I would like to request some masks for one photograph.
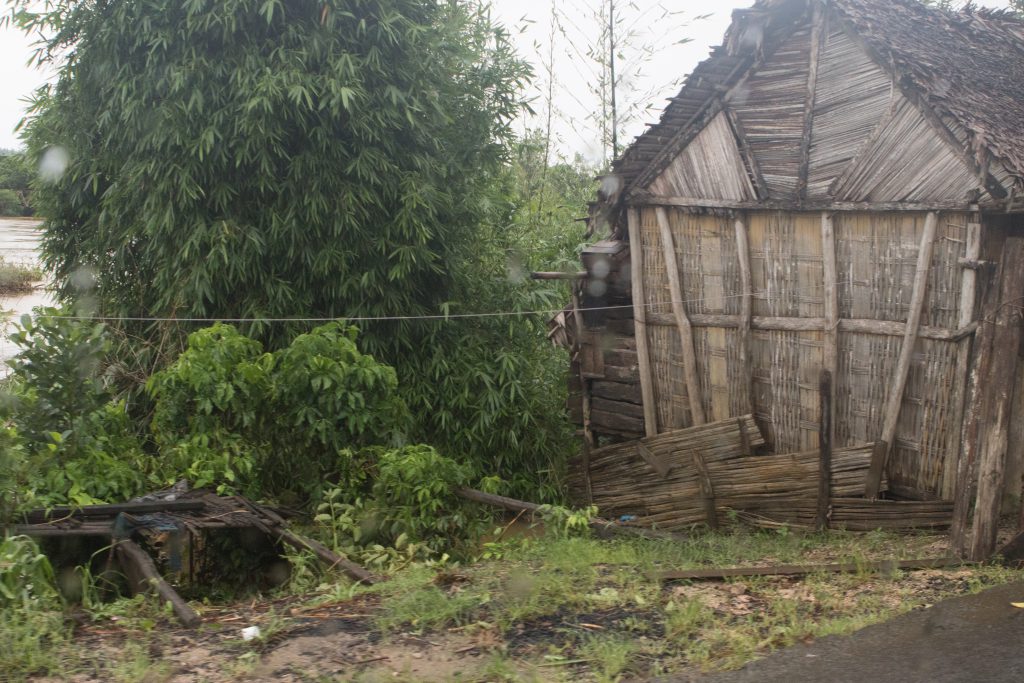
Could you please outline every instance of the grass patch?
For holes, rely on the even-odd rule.
[[[1020,578],[1020,572],[989,566],[917,572],[825,574],[803,578],[757,577],[721,582],[683,582],[663,585],[649,579],[645,573],[655,570],[788,563],[868,562],[872,560],[942,555],[944,537],[932,534],[852,533],[806,534],[738,528],[722,533],[696,535],[681,543],[638,540],[601,541],[590,538],[546,538],[522,541],[518,547],[506,548],[501,558],[438,573],[421,568],[400,572],[392,581],[369,589],[380,594],[381,612],[376,623],[385,633],[413,629],[418,633],[488,629],[499,634],[504,643],[498,663],[557,668],[576,680],[613,681],[632,676],[657,675],[688,670],[733,669],[778,648],[834,634],[844,634],[936,601]]]
[[[42,279],[43,275],[42,271],[37,268],[9,262],[0,256],[0,295],[22,294],[32,291],[35,283]]]

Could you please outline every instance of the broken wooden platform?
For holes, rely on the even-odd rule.
[[[154,590],[172,606],[180,621],[189,628],[199,623],[199,617],[159,574],[150,556],[136,540],[143,539],[157,530],[168,530],[193,535],[212,530],[254,528],[271,538],[299,550],[308,550],[330,568],[340,570],[356,581],[371,584],[377,580],[369,571],[317,542],[298,535],[289,529],[285,520],[271,508],[254,503],[241,496],[220,496],[208,490],[186,490],[180,485],[174,489],[148,495],[127,503],[75,507],[65,506],[32,510],[23,514],[18,523],[2,526],[5,534],[45,537],[96,536],[110,539],[113,551],[135,590]]]

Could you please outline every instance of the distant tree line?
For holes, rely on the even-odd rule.
[[[31,183],[33,176],[32,166],[25,153],[16,150],[0,149],[0,216],[31,216],[34,212],[31,201]]]

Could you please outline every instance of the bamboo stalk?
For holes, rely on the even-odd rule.
[[[925,299],[928,273],[930,269],[938,219],[937,212],[930,212],[926,219],[920,243],[906,330],[900,354],[884,411],[884,420],[879,441],[888,445],[880,457],[873,457],[865,488],[865,497],[873,499],[878,496],[881,479],[894,439],[914,347],[916,342]]]
[[[702,396],[697,369],[692,330],[686,311],[672,232],[667,213],[663,207],[657,207],[656,212],[672,302],[672,308],[679,334],[683,359],[683,372],[686,385],[692,424],[701,425],[707,421],[704,410]]]
[[[828,368],[821,371],[819,388],[821,420],[819,430],[819,449],[817,525],[818,531],[825,531],[829,525],[828,517],[830,504],[830,485],[832,477],[832,376]]]
[[[838,293],[838,273],[833,216],[824,211],[821,215],[821,231],[823,266],[823,293],[825,320],[823,356],[823,368],[828,371],[833,382],[838,382],[838,339],[840,327]],[[829,405],[832,412],[829,416],[830,428],[829,438],[834,440],[835,408],[835,385],[830,383]]]
[[[627,210],[627,220],[630,245],[631,273],[631,292],[633,307],[638,370],[640,378],[645,432],[648,437],[658,434],[657,411],[647,332],[647,312],[644,285],[643,258],[638,209],[630,206]]]

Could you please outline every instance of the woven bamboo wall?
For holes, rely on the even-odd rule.
[[[753,317],[787,321],[805,329],[754,329],[750,333],[750,378],[740,360],[741,334],[732,321],[738,318],[742,293],[734,218],[675,209],[667,211],[686,311],[694,319],[693,336],[702,402],[708,421],[753,413],[771,451],[779,453],[803,451],[817,447],[819,422],[818,375],[823,366],[826,335],[823,328],[824,304],[822,217],[818,212],[751,211],[741,215],[749,241]],[[958,348],[969,340],[917,339],[889,466],[892,484],[928,494],[949,496],[959,443],[960,417],[956,398],[965,379],[965,368],[957,367]],[[906,322],[918,252],[925,219],[924,213],[838,213],[833,215],[840,319]],[[903,341],[901,335],[840,331],[838,335],[838,375],[836,379],[836,447],[860,445],[880,438],[884,406]],[[680,333],[671,322],[671,294],[655,209],[645,207],[639,212],[645,303],[653,324],[647,326],[659,431],[693,425],[683,372]],[[962,267],[969,214],[946,213],[940,215],[921,324],[954,331],[958,321]],[[730,323],[717,326],[700,322],[710,314],[726,314]]]

